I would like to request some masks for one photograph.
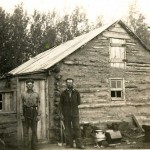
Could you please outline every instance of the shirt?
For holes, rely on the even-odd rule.
[[[24,106],[29,107],[37,107],[38,115],[41,115],[40,108],[40,101],[39,94],[33,91],[31,92],[26,91],[26,93],[25,91],[22,95],[22,109],[21,113],[24,114],[22,113],[23,111],[23,107],[26,107]]]

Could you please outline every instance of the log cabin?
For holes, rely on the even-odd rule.
[[[42,117],[38,124],[38,136],[39,142],[55,142],[59,136],[59,128],[58,106],[60,98],[60,93],[65,87],[65,80],[68,76],[74,78],[75,82],[75,86],[79,91],[81,95],[81,100],[82,104],[79,106],[80,112],[80,122],[82,123],[86,122],[98,124],[103,129],[108,122],[118,122],[124,120],[133,114],[145,118],[149,115],[150,103],[150,50],[138,36],[132,32],[130,28],[122,21],[118,20],[108,25],[103,26],[80,36],[76,37],[72,40],[66,42],[56,47],[41,53],[11,71],[6,75],[0,79],[0,133],[4,133],[6,142],[10,145],[15,145],[20,146],[22,142],[22,125],[20,117],[21,101],[21,92],[26,90],[25,81],[26,79],[31,78],[35,80],[34,90],[40,94]]]

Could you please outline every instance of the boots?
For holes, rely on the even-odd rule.
[[[76,140],[76,148],[81,149],[85,149],[85,147],[81,141],[81,140],[82,139],[78,138]]]

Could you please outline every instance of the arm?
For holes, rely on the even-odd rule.
[[[59,113],[60,117],[62,117],[62,113],[63,105],[64,98],[63,97],[63,93],[61,93],[60,98],[59,109]]]
[[[22,121],[26,120],[24,118],[24,94],[21,94],[21,103],[20,116]]]
[[[40,98],[38,94],[37,97],[37,108],[38,116],[42,116],[41,115],[40,102]]]
[[[77,90],[77,100],[79,106],[81,103],[81,99],[80,94]]]

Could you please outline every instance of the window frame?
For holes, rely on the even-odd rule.
[[[125,99],[125,84],[124,86],[125,83],[124,78],[109,78],[110,88],[110,99],[113,101],[124,101]],[[112,82],[113,80],[117,82],[117,81],[121,81],[121,88],[112,88]],[[121,97],[112,97],[111,94],[112,91],[121,91]]]
[[[0,93],[2,96],[2,109],[0,109],[0,113],[10,112],[9,113],[15,112],[15,108],[14,105],[15,107],[14,101],[15,103],[15,92],[11,90],[12,91],[0,91]],[[5,100],[9,97],[6,96],[10,96],[9,100],[8,98],[9,101]],[[9,94],[9,95],[6,94],[10,93]]]
[[[126,69],[126,46],[125,48],[126,43],[125,39],[117,38],[110,38],[109,43],[109,57],[110,67],[119,68]],[[121,58],[116,58],[116,59],[111,57],[112,51],[111,50],[112,46],[114,49],[114,47],[119,48],[120,47],[124,49],[124,58],[123,59]],[[120,43],[114,42],[112,41],[114,40],[120,40],[124,41]],[[123,66],[121,65],[118,64],[123,64]],[[118,65],[120,66],[117,66]]]

